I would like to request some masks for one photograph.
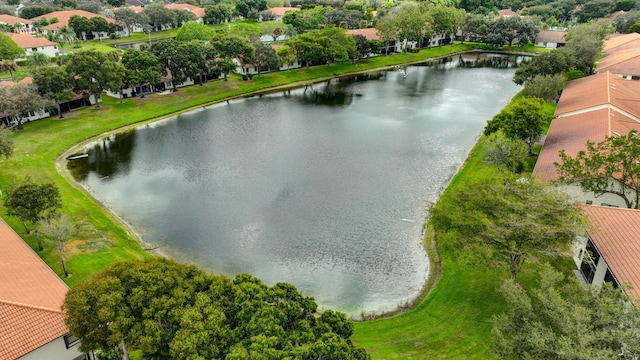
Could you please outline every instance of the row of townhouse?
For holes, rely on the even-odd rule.
[[[568,82],[558,102],[554,119],[551,124],[533,172],[535,177],[549,181],[556,180],[560,177],[554,164],[560,162],[559,152],[563,149],[568,156],[575,157],[579,151],[585,150],[587,141],[598,143],[608,137],[626,135],[632,130],[640,131],[640,81],[634,81],[639,65],[631,66],[619,55],[629,49],[637,49],[639,39],[638,34],[612,36],[605,41],[602,59],[596,68],[596,74]],[[615,286],[632,285],[624,289],[630,297],[640,297],[640,210],[628,209],[620,196],[609,194],[596,197],[592,192],[585,192],[577,185],[565,185],[560,188],[580,203],[588,219],[587,236],[581,239],[575,248],[574,259],[578,269],[577,274],[587,283],[598,285],[608,281]],[[621,59],[618,63],[612,59]]]
[[[69,288],[9,226],[0,217],[0,244],[3,248],[0,252],[0,310],[0,360],[94,360],[94,354],[79,351],[79,339],[72,335],[64,322],[65,314],[61,308]]]

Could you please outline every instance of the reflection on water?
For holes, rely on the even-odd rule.
[[[89,191],[127,221],[147,242],[159,247],[166,255],[229,275],[247,271],[271,284],[281,281],[290,282],[317,300],[320,305],[355,314],[392,308],[419,293],[428,271],[428,260],[421,246],[422,226],[427,202],[435,201],[467,155],[486,122],[506,104],[519,88],[511,81],[515,69],[486,67],[466,69],[455,58],[425,66],[413,66],[334,80],[290,91],[221,104],[140,127],[135,130],[86,145],[87,159],[70,161],[74,175]]]

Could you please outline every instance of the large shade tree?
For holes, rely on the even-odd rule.
[[[0,109],[4,109],[18,129],[23,129],[23,124],[28,118],[30,114],[42,112],[56,105],[49,100],[41,96],[38,92],[35,86],[27,84],[15,84],[17,85],[0,87]]]
[[[438,229],[456,232],[459,248],[470,256],[478,256],[493,264],[506,264],[514,282],[526,259],[534,259],[543,254],[557,253],[567,250],[573,242],[576,232],[581,230],[581,215],[578,209],[572,205],[566,196],[532,179],[524,179],[505,174],[494,179],[480,183],[471,182],[465,186],[449,194],[450,201],[440,202],[429,211]]]
[[[38,250],[43,250],[43,246],[40,237],[38,226],[39,222],[53,217],[62,206],[59,192],[55,185],[51,183],[37,184],[28,182],[15,187],[5,199],[4,204],[9,215],[18,217],[23,223],[27,232],[26,221],[31,221],[35,232],[38,245]]]
[[[74,83],[72,76],[68,73],[64,67],[43,67],[34,71],[33,77],[33,81],[41,95],[55,102],[58,110],[59,118],[63,118],[62,110],[60,106],[61,103],[72,100],[75,95],[73,91]]]
[[[101,52],[94,50],[88,50],[74,53],[71,57],[67,66],[67,71],[75,76],[77,89],[83,90],[94,96],[95,100],[95,107],[99,109],[99,104],[98,100],[101,94],[105,90],[110,90],[118,93],[122,87],[122,83],[124,76],[124,69],[121,65],[116,63],[115,58],[110,54]]]
[[[13,142],[11,138],[9,136],[9,130],[4,125],[0,125],[0,156],[2,156],[6,158],[9,158],[13,153]]]
[[[598,143],[587,141],[584,150],[579,151],[575,156],[569,156],[564,150],[560,151],[560,162],[555,163],[559,175],[558,182],[566,184],[578,184],[584,191],[593,192],[596,197],[606,194],[613,194],[622,198],[628,208],[640,209],[640,165],[637,161],[640,157],[640,141],[637,131],[633,130],[627,134],[619,136],[611,136]]]
[[[349,340],[354,327],[344,315],[328,310],[319,315],[314,299],[301,295],[293,285],[279,283],[270,287],[250,275],[240,274],[233,281],[223,276],[211,275],[193,266],[186,266],[162,257],[118,263],[104,270],[89,281],[70,290],[63,306],[67,314],[66,322],[72,332],[83,340],[80,349],[85,351],[118,347],[141,349],[146,359],[247,359],[252,358],[291,359],[369,359],[368,354],[362,349],[354,347]]]

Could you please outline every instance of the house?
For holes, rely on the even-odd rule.
[[[631,285],[631,289],[623,287],[628,296],[637,299],[640,295],[640,240],[640,210],[589,205],[582,205],[581,207],[587,218],[587,237],[579,244],[574,255],[574,260],[585,282],[594,285],[600,285],[606,282],[611,283],[616,288],[625,285]]]
[[[299,11],[300,9],[301,8],[291,7],[274,7],[269,9],[268,9],[274,16],[274,20],[277,21],[282,21],[283,18],[286,13],[292,11]]]
[[[519,14],[510,9],[501,9],[495,17],[496,19],[501,18],[507,18],[511,17],[516,16]]]
[[[609,72],[606,72],[568,82],[561,96],[555,113],[556,117],[551,123],[544,143],[533,171],[533,176],[549,181],[557,180],[559,176],[553,162],[560,162],[559,151],[564,149],[568,156],[575,157],[580,150],[585,150],[587,141],[600,142],[611,136],[625,135],[632,130],[640,130],[640,98],[640,82],[630,81],[625,80]],[[576,201],[598,203],[626,207],[622,199],[618,196],[610,194],[605,194],[597,198],[591,193],[584,193],[578,185],[563,186],[562,190],[572,196]]]
[[[4,14],[0,14],[0,25],[6,25],[13,26],[14,32],[19,33],[31,33],[35,31],[35,28],[31,25],[32,21],[27,19],[23,19],[15,16]]]
[[[640,48],[640,34],[636,33],[631,33],[629,34],[616,34],[608,36],[605,40],[603,44],[602,52],[603,56],[606,56],[613,53],[620,51],[631,49],[636,49]]]
[[[29,113],[26,117],[22,119],[22,123],[29,122],[49,117],[51,114],[47,109],[43,109],[39,111],[33,111]],[[6,112],[0,110],[0,124],[3,124],[7,126],[14,126],[19,124],[19,120],[12,117]],[[10,87],[19,84],[31,85],[34,79],[27,77],[18,82],[6,81],[0,81],[0,87]]]
[[[0,360],[77,360],[81,359],[94,360],[93,354],[86,354],[79,351],[79,340],[70,333],[64,322],[65,315],[61,308],[69,288],[10,227],[4,220],[0,219],[0,241],[3,249],[0,253],[0,311]]]
[[[603,56],[596,66],[595,72],[598,73],[609,71],[624,79],[633,80],[640,80],[640,48],[630,49],[615,51]]]
[[[346,35],[363,35],[369,41],[375,40],[378,41],[382,41],[380,36],[375,28],[362,28],[360,29],[350,29],[346,31]],[[383,53],[402,52],[402,42],[394,40],[390,40],[383,45],[384,46],[381,52]]]
[[[42,53],[49,57],[54,57],[58,55],[59,49],[59,44],[51,41],[43,37],[35,37],[28,33],[3,33],[8,36],[20,47],[25,51],[26,57],[18,60],[23,60],[27,57],[37,52]]]
[[[69,27],[69,19],[73,16],[81,16],[90,19],[94,17],[102,17],[107,23],[114,24],[117,22],[113,19],[109,18],[83,10],[67,10],[65,11],[56,11],[33,18],[32,21],[38,21],[44,18],[48,21],[54,18],[58,19],[57,23],[46,25],[40,29],[44,32],[50,32],[54,33],[63,27]],[[81,39],[85,40],[102,39],[109,38],[109,34],[105,32],[89,32],[91,33],[82,32],[78,34]],[[121,35],[125,36],[129,35],[123,32]]]
[[[564,31],[542,30],[537,34],[535,42],[535,46],[538,46],[548,48],[557,48],[565,46],[566,42],[565,37],[567,33]]]
[[[163,7],[172,10],[181,10],[186,11],[191,13],[195,16],[196,22],[203,23],[205,14],[205,9],[194,5],[188,4],[182,4],[177,3],[173,4],[168,4]]]

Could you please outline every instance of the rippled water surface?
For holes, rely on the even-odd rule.
[[[444,64],[411,67],[339,80],[287,92],[226,103],[174,117],[87,145],[88,158],[72,161],[70,169],[80,183],[129,223],[145,240],[169,256],[230,275],[248,271],[270,285],[280,281],[291,282],[308,295],[314,296],[319,305],[351,313],[388,310],[417,294],[424,282],[430,264],[420,244],[426,202],[434,201],[466,157],[487,120],[497,113],[519,89],[511,82],[514,68],[459,67],[456,60]]]

